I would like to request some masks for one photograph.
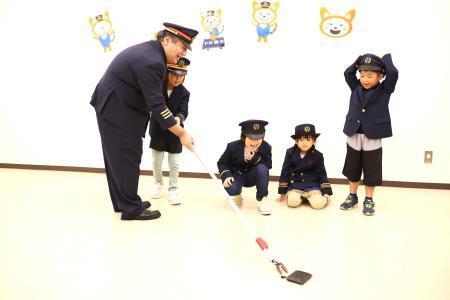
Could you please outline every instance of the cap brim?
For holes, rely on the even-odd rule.
[[[191,51],[192,51],[191,44],[187,43],[186,41],[181,38],[180,37],[180,41],[184,44],[185,47]]]
[[[384,70],[380,67],[370,66],[361,66],[357,68],[359,69],[357,70],[364,70],[377,71],[381,72]]]
[[[265,135],[265,133],[261,133],[263,134],[245,134],[245,136],[253,140],[263,139]]]
[[[187,71],[179,70],[168,69],[168,72],[174,73],[175,74],[185,76],[187,73]]]
[[[320,136],[320,133],[316,134],[309,134],[307,135],[303,134],[295,135],[296,134],[292,135],[291,136],[292,139],[296,139],[302,136],[312,136],[318,138],[316,137]]]

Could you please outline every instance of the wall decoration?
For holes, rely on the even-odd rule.
[[[329,37],[336,38],[344,37],[349,34],[352,30],[352,22],[355,16],[356,11],[353,9],[347,12],[344,16],[338,15],[331,15],[328,10],[324,6],[320,10],[321,20],[320,27],[321,32]]]
[[[205,13],[201,13],[201,24],[204,30],[209,33],[209,38],[203,40],[202,49],[208,50],[212,48],[218,48],[222,49],[225,45],[223,36],[221,36],[224,30],[224,27],[222,23],[222,13],[221,9],[216,10],[218,11],[210,10]]]
[[[115,38],[115,33],[112,28],[112,24],[108,12],[105,12],[104,15],[98,15],[94,18],[89,18],[89,22],[90,22],[93,34],[94,39],[98,40],[103,48],[104,52],[111,51],[111,43]]]
[[[252,6],[253,11],[252,14],[252,23],[256,26],[256,30],[258,37],[258,42],[262,41],[267,42],[267,37],[275,32],[277,28],[277,24],[278,20],[277,11],[279,6],[279,2],[275,2],[273,5],[267,1],[260,2],[259,4],[255,1],[253,1]]]

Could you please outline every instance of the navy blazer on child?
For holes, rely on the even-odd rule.
[[[352,92],[348,111],[343,131],[349,137],[355,134],[362,125],[362,132],[369,138],[374,139],[384,138],[392,136],[391,120],[388,106],[391,94],[394,92],[398,76],[398,71],[392,61],[391,54],[386,54],[381,59],[385,65],[385,80],[375,87],[365,91],[356,76],[357,69],[357,65],[361,58],[361,56],[350,66],[344,72],[345,79]]]
[[[160,151],[171,153],[182,153],[182,145],[178,136],[174,134],[167,129],[163,129],[156,118],[152,113],[150,120],[150,126],[149,131],[151,140],[150,141],[150,148]],[[188,108],[190,93],[182,84],[173,89],[170,97],[165,93],[167,107],[173,115],[180,118],[180,124],[183,128],[183,123],[188,115]]]
[[[322,194],[332,195],[332,191],[330,183],[328,181],[326,170],[324,164],[323,154],[317,150],[313,149],[301,159],[300,150],[296,144],[292,148],[287,149],[280,177],[278,192],[280,194],[286,194],[289,190],[294,189],[304,190],[310,188],[320,188]]]
[[[244,149],[245,145],[243,140],[237,140],[230,143],[228,143],[225,151],[220,158],[217,163],[221,178],[223,182],[226,178],[235,176],[238,174],[247,172],[254,166],[261,163],[265,164],[270,170],[272,166],[272,162],[271,145],[263,140],[261,145],[258,150],[250,161],[245,161],[244,156]]]

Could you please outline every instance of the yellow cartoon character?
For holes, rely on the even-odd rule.
[[[210,10],[201,14],[202,26],[205,31],[209,33],[210,37],[209,39],[204,39],[202,48],[208,50],[211,48],[223,48],[225,44],[224,43],[224,38],[219,36],[224,32],[224,27],[222,24],[222,20],[221,16],[222,14],[221,9],[216,10],[218,11]]]
[[[105,12],[104,15],[96,15],[95,20],[92,18],[88,18],[91,25],[94,39],[98,40],[104,49],[104,52],[111,51],[111,43],[115,37],[115,33],[112,28],[112,24],[108,12]]]
[[[215,40],[218,38],[223,31],[223,25],[219,28],[222,22],[221,17],[221,8],[216,11],[211,10],[209,11],[201,14],[202,21],[202,25],[204,30],[210,33],[210,39]]]
[[[269,1],[264,1],[259,4],[255,1],[253,1],[253,11],[252,16],[253,22],[256,26],[256,29],[258,37],[258,42],[260,42],[262,38],[264,42],[267,42],[267,38],[269,34],[273,34],[277,28],[277,11],[279,6],[279,2],[275,2],[272,6]]]
[[[321,20],[320,29],[322,33],[330,37],[336,38],[343,37],[349,34],[352,30],[352,20],[354,19],[356,11],[353,9],[347,12],[345,16],[335,15],[331,15],[328,10],[324,6],[320,10]]]

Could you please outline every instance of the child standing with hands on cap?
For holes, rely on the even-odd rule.
[[[152,115],[150,121],[150,138],[151,136],[150,147],[152,149],[153,169],[153,175],[155,182],[153,193],[151,197],[154,199],[160,198],[162,194],[163,182],[162,166],[164,157],[164,152],[168,152],[169,176],[169,195],[168,202],[173,205],[182,204],[177,191],[178,186],[177,181],[179,173],[180,155],[182,151],[182,146],[179,138],[168,130],[163,130]],[[187,73],[190,62],[187,58],[183,57],[178,60],[177,64],[167,64],[167,68],[166,91],[165,95],[166,103],[168,109],[166,115],[173,114],[178,124],[182,127],[188,115],[188,106],[190,95],[189,91],[183,86],[184,80]]]
[[[280,175],[278,192],[281,196],[276,200],[283,203],[287,198],[287,205],[290,207],[297,207],[301,205],[303,201],[308,201],[313,209],[322,209],[329,203],[332,190],[328,180],[324,162],[323,154],[315,148],[315,142],[320,134],[315,132],[315,126],[311,124],[302,124],[295,127],[295,133],[291,136],[295,141],[295,145],[287,150]]]
[[[373,54],[366,54],[358,57],[352,65],[347,68],[343,75],[352,92],[343,132],[347,135],[347,152],[343,170],[343,174],[348,178],[350,193],[340,207],[343,210],[352,209],[358,202],[357,191],[362,173],[364,173],[364,182],[366,195],[363,204],[363,214],[369,216],[375,213],[373,197],[375,186],[382,185],[382,146],[381,139],[392,136],[391,120],[388,106],[391,95],[394,91],[398,78],[398,71],[392,61],[391,54],[387,54],[380,58]],[[356,74],[357,70],[361,74],[358,81]],[[380,83],[384,76],[386,78]]]
[[[227,144],[226,150],[219,159],[217,163],[221,179],[226,190],[236,204],[241,206],[243,199],[241,195],[242,187],[251,187],[256,186],[257,191],[256,194],[257,206],[261,214],[266,215],[271,215],[271,207],[267,199],[269,179],[269,170],[272,166],[271,149],[271,145],[264,140],[265,132],[265,126],[269,123],[262,120],[247,120],[239,124],[242,130],[240,139]]]

